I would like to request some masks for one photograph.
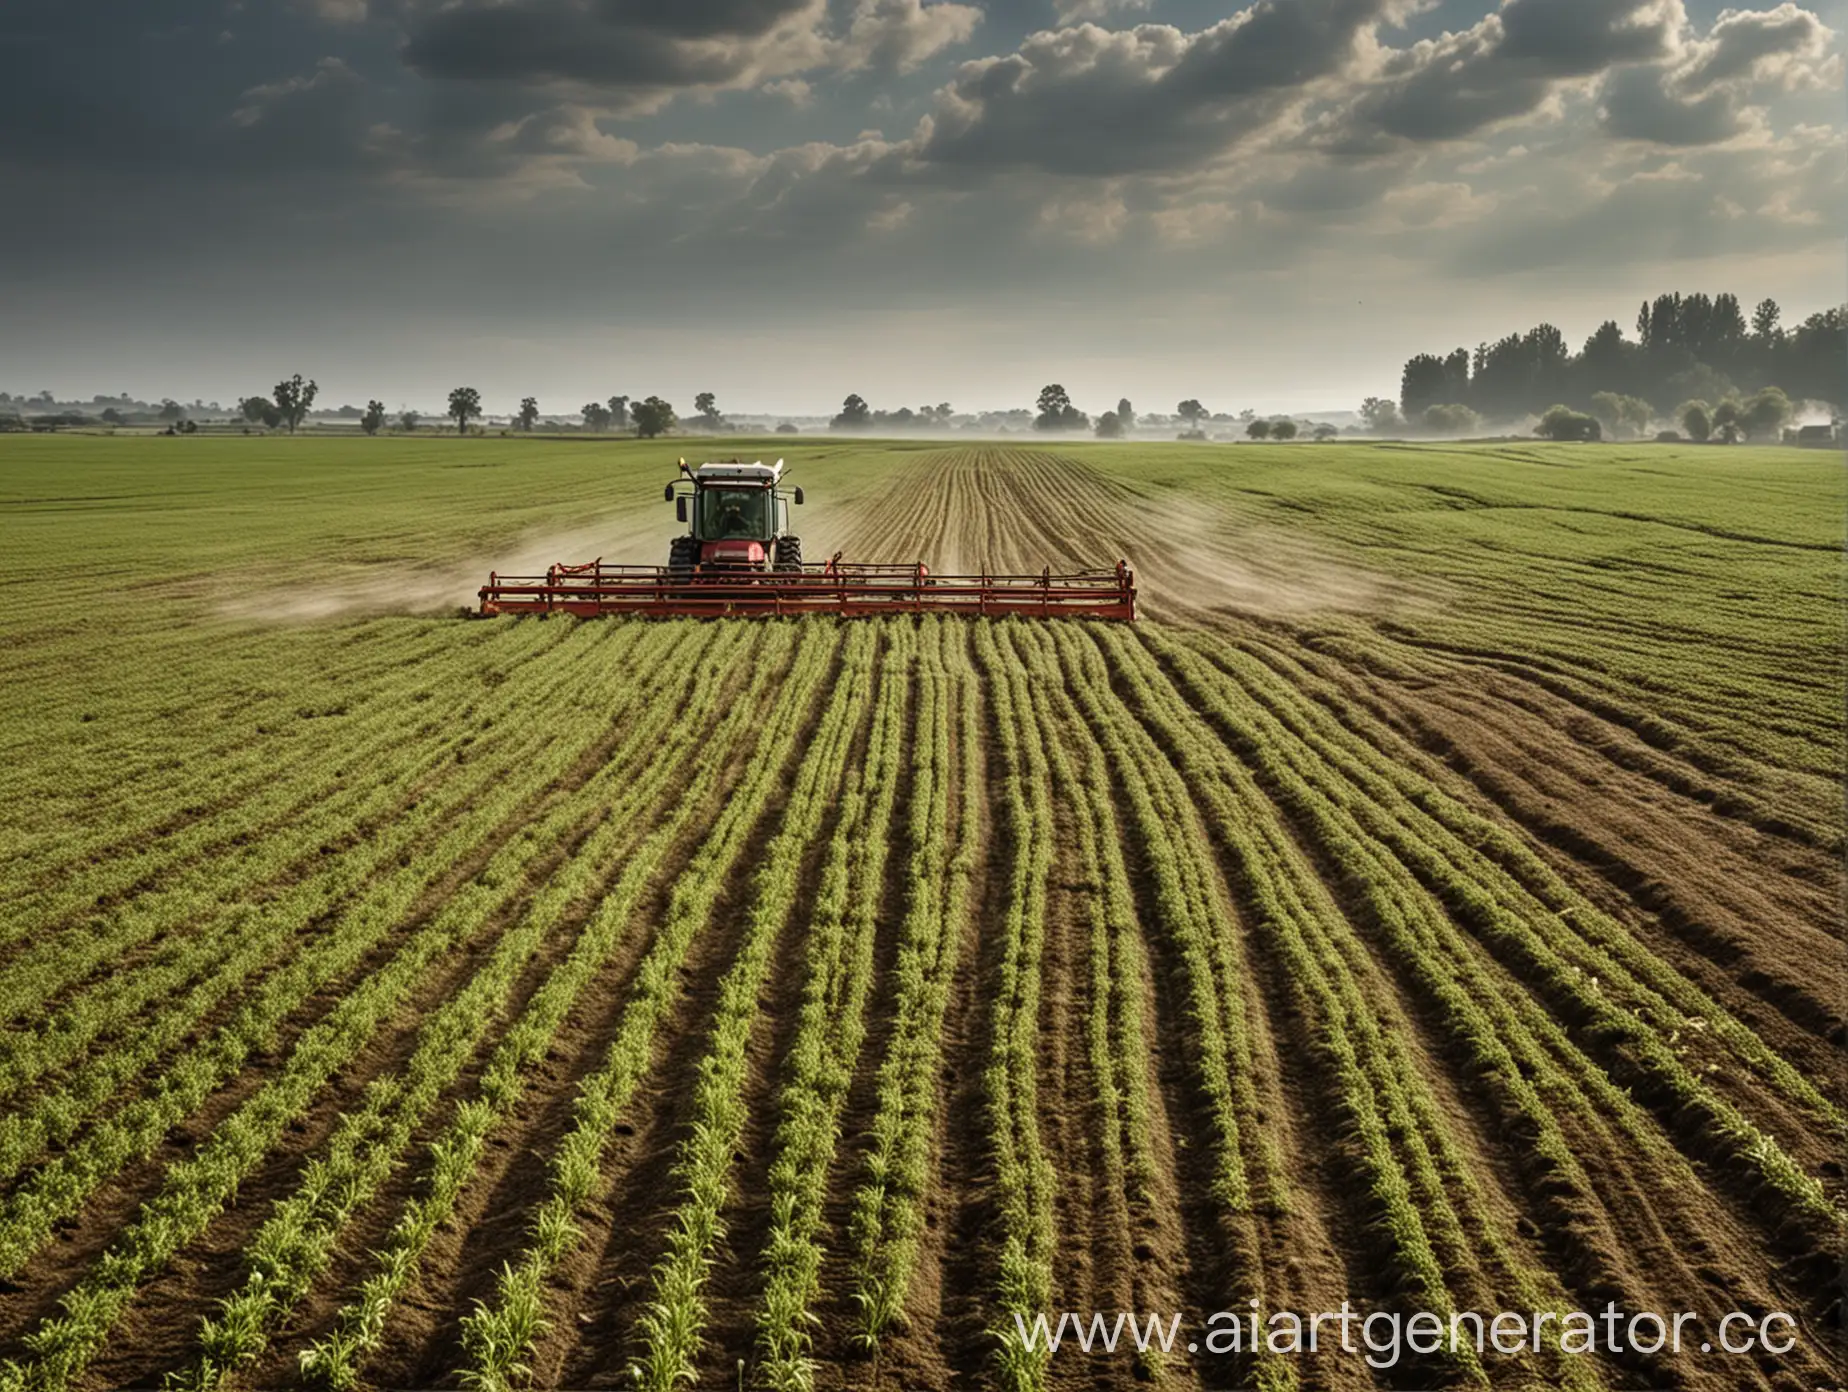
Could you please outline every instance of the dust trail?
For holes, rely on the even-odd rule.
[[[1369,614],[1389,611],[1422,596],[1415,586],[1331,556],[1303,535],[1192,514],[1163,513],[1142,532],[1138,558],[1138,584],[1158,610],[1166,612],[1226,608],[1277,616],[1297,616],[1315,612]]]
[[[601,558],[614,563],[665,564],[668,534],[673,530],[657,516],[627,511],[566,530],[527,533],[473,556],[430,563],[398,561],[349,566],[346,574],[272,586],[225,601],[218,611],[228,618],[274,622],[299,622],[374,615],[451,613],[477,604],[477,592],[492,571],[504,576],[542,574],[554,562],[575,563]]]

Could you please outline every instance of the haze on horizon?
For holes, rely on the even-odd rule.
[[[1154,411],[1192,395],[1216,410],[1351,409],[1365,394],[1395,395],[1402,361],[1552,321],[1575,348],[1605,318],[1629,327],[1639,301],[1671,289],[1779,299],[1789,323],[1844,298],[1843,0],[1724,8],[1718,0],[993,0],[208,0],[12,0],[0,22],[0,175],[10,206],[0,222],[0,387],[85,398],[99,391],[231,401],[298,370],[320,380],[322,405],[370,398],[431,408],[466,380],[500,413],[529,393],[551,414],[618,392],[689,402],[711,389],[730,413],[830,414],[851,391],[884,408],[947,400],[969,411],[1024,406],[1051,380],[1092,411],[1125,396]]]

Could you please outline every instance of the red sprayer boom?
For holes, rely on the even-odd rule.
[[[818,614],[874,616],[905,612],[955,613],[970,616],[1088,617],[1129,621],[1135,618],[1134,572],[1121,560],[1113,570],[1063,574],[938,576],[921,565],[849,564],[834,560],[793,572],[683,576],[666,567],[607,565],[598,560],[582,565],[556,565],[539,577],[492,576],[480,592],[480,613],[557,613],[588,617],[631,613],[667,617],[728,617]]]

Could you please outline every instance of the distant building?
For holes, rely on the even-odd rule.
[[[1835,448],[1841,444],[1838,426],[1830,424],[1815,424],[1801,427],[1795,431],[1793,443],[1801,447],[1816,448]]]

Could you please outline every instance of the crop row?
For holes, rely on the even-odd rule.
[[[849,635],[843,680],[804,761],[781,820],[752,884],[743,940],[721,983],[710,1038],[693,1090],[687,1136],[680,1145],[673,1175],[682,1200],[669,1221],[665,1254],[653,1270],[652,1298],[638,1322],[643,1347],[635,1368],[635,1383],[651,1392],[665,1392],[697,1377],[697,1359],[707,1312],[702,1294],[716,1248],[724,1234],[722,1211],[731,1191],[729,1174],[749,1112],[744,1094],[749,1040],[775,949],[795,913],[805,850],[818,836],[830,806],[842,806],[822,871],[852,854],[859,831],[858,783],[843,786],[850,755],[875,686],[887,697],[875,708],[876,724],[861,770],[889,782],[895,776],[892,703],[902,704],[910,647],[902,630],[868,630]],[[898,639],[878,663],[881,642]]]
[[[451,1216],[490,1139],[513,1118],[529,1077],[615,947],[642,893],[656,881],[670,852],[703,819],[730,771],[730,759],[703,758],[692,761],[693,775],[677,785],[669,809],[627,856],[617,882],[603,892],[592,918],[563,965],[550,975],[489,1059],[472,1099],[460,1104],[446,1129],[430,1146],[431,1164],[422,1188],[406,1206],[376,1256],[375,1269],[337,1314],[332,1332],[302,1354],[303,1372],[314,1382],[336,1388],[351,1388],[381,1343],[388,1316],[401,1293],[416,1276],[431,1238]],[[797,643],[791,630],[779,626],[756,652],[751,681],[707,742],[710,748],[732,750],[753,763],[771,756],[762,739],[781,727],[775,715],[765,720],[764,704],[770,698],[794,707],[807,700],[816,669],[813,653],[806,671],[791,672],[782,697],[772,697],[772,686],[784,678]],[[679,778],[681,767],[671,758],[662,765]]]
[[[434,693],[480,690],[478,639],[425,651],[431,645],[412,629],[385,633],[375,660],[320,670],[272,670],[273,693],[249,710],[231,710],[215,725],[187,708],[202,695],[189,675],[162,687],[159,673],[134,672],[141,682],[179,709],[133,718],[110,693],[86,691],[77,699],[109,712],[108,724],[123,726],[125,747],[118,752],[87,747],[91,723],[52,736],[81,755],[52,767],[37,759],[19,765],[34,781],[28,805],[54,808],[6,863],[9,900],[36,926],[56,922],[206,855],[220,871],[268,833],[284,829],[314,806],[287,793],[338,768],[366,768],[362,728],[388,723],[413,732],[430,723],[434,709],[464,723],[470,713],[455,702],[428,703]],[[515,665],[559,640],[511,633],[495,659]],[[52,780],[79,780],[99,765],[112,771],[108,784],[59,788]],[[322,714],[356,704],[360,710],[329,719]],[[150,750],[173,751],[155,759]]]
[[[926,624],[920,640],[906,624],[888,626],[878,671],[879,693],[866,756],[850,774],[809,917],[804,983],[796,1033],[783,1067],[772,1162],[767,1178],[770,1228],[762,1258],[764,1287],[758,1320],[762,1380],[782,1392],[808,1392],[815,1368],[808,1356],[823,1254],[819,1236],[828,1171],[840,1140],[841,1115],[865,1033],[867,1001],[873,978],[874,942],[884,891],[917,648],[925,648],[941,666],[941,625]],[[941,691],[922,678],[916,719],[934,723]]]
[[[295,1193],[281,1203],[248,1247],[246,1282],[200,1330],[201,1357],[176,1381],[189,1388],[213,1387],[267,1346],[268,1328],[291,1308],[324,1268],[347,1220],[369,1202],[399,1163],[416,1127],[473,1055],[488,1026],[504,1013],[516,976],[540,945],[584,906],[593,905],[571,943],[531,998],[511,1034],[530,1021],[544,1021],[547,1039],[589,980],[621,942],[646,871],[635,851],[654,834],[646,830],[685,794],[682,762],[714,739],[732,733],[770,675],[781,670],[774,650],[761,653],[754,681],[734,691],[739,642],[722,638],[695,661],[676,667],[655,702],[635,721],[630,738],[649,760],[615,794],[601,823],[526,907],[476,975],[438,1009],[421,1031],[417,1048],[402,1071],[373,1080],[361,1108],[341,1117],[327,1153],[313,1162]],[[711,730],[715,709],[732,706]]]
[[[1001,832],[1007,851],[1005,911],[993,930],[1001,941],[1001,957],[989,1000],[989,1054],[984,1077],[999,1246],[993,1328],[1000,1345],[996,1367],[1001,1386],[1026,1389],[1042,1385],[1049,1352],[1023,1343],[1014,1327],[1016,1316],[1029,1320],[1052,1306],[1053,1194],[1058,1180],[1040,1142],[1037,1108],[1038,1039],[1047,882],[1053,859],[1053,813],[1049,773],[1032,686],[1011,644],[984,625],[975,634],[975,652],[985,678],[999,767],[990,777],[991,792],[1004,810]]]
[[[1044,742],[1058,798],[1073,811],[1076,889],[1083,893],[1087,932],[1089,1004],[1085,1022],[1085,1044],[1096,1097],[1102,1166],[1100,1192],[1111,1206],[1115,1242],[1122,1251],[1132,1251],[1131,1210],[1150,1207],[1158,1171],[1151,1138],[1152,1083],[1149,1071],[1149,1046],[1142,1015],[1142,984],[1147,968],[1106,756],[1062,679],[1053,638],[1027,628],[1014,635],[1015,644],[1052,716]],[[1131,1274],[1131,1309],[1158,1309],[1160,1297],[1143,1289],[1138,1262]],[[1143,1358],[1143,1373],[1158,1380],[1162,1355],[1152,1348]]]
[[[551,1156],[548,1195],[533,1217],[526,1251],[503,1268],[492,1297],[463,1321],[462,1336],[469,1385],[499,1391],[527,1372],[533,1348],[546,1327],[545,1290],[547,1277],[583,1238],[574,1211],[602,1186],[602,1161],[612,1131],[652,1061],[656,1030],[678,1000],[678,969],[695,935],[707,922],[720,891],[735,869],[799,742],[804,707],[799,700],[784,699],[773,716],[760,752],[677,884],[664,920],[641,966],[603,1065],[580,1085],[572,1125]],[[789,688],[796,698],[811,693],[836,654],[825,629],[804,644]],[[851,687],[843,682],[829,702],[830,730],[846,717],[839,712]]]
[[[905,873],[905,907],[893,969],[893,1021],[875,1085],[876,1108],[848,1223],[857,1340],[870,1349],[905,1319],[905,1306],[917,1271],[925,1202],[933,1182],[932,1151],[937,1125],[945,1016],[972,909],[972,887],[983,847],[981,814],[985,785],[978,693],[965,624],[928,625],[920,659],[908,836],[911,850]]]
[[[1316,789],[1295,794],[1308,808],[1337,807],[1479,936],[1497,958],[1521,971],[1568,1019],[1580,1021],[1587,1048],[1683,1124],[1695,1118],[1789,1213],[1827,1231],[1848,1226],[1848,1220],[1777,1142],[1727,1100],[1680,1054],[1671,1038],[1693,1021],[1770,1087],[1794,1101],[1836,1134],[1848,1134],[1848,1122],[1812,1083],[1732,1016],[1565,884],[1513,836],[1431,789],[1406,785],[1409,776],[1324,717],[1312,717],[1272,674],[1231,654],[1224,658],[1262,703],[1227,700],[1225,679],[1193,657],[1175,653],[1169,660],[1194,677],[1189,688],[1232,736],[1258,751],[1274,750],[1281,738],[1315,753]],[[1288,776],[1281,754],[1269,754],[1270,775],[1285,783]]]
[[[1308,1021],[1331,1074],[1329,1084],[1354,1135],[1365,1180],[1376,1203],[1392,1263],[1418,1305],[1446,1317],[1455,1304],[1452,1283],[1475,1279],[1471,1231],[1493,1223],[1458,1182],[1471,1172],[1407,1048],[1402,1026],[1384,1019],[1371,1003],[1381,993],[1369,978],[1370,959],[1286,831],[1267,811],[1268,801],[1224,747],[1184,704],[1140,649],[1106,636],[1110,667],[1096,648],[1072,652],[1072,679],[1094,686],[1119,680],[1129,705],[1165,754],[1171,753],[1225,854],[1235,890],[1248,903]],[[1467,1346],[1455,1355],[1456,1372],[1480,1381],[1482,1372]]]
[[[529,724],[508,719],[518,698],[508,695],[505,707],[483,716],[496,727],[484,738],[459,730],[426,757],[399,762],[384,748],[368,758],[378,775],[361,786],[355,799],[326,799],[338,809],[332,820],[311,819],[300,834],[272,837],[264,867],[242,880],[232,874],[211,894],[150,894],[122,907],[119,918],[137,924],[127,937],[162,939],[168,945],[139,963],[114,962],[112,972],[0,1042],[0,1098],[44,1079],[133,1021],[137,1028],[134,1044],[109,1051],[107,1072],[119,1079],[132,1076],[130,1055],[158,1056],[250,974],[297,946],[305,927],[328,916],[377,875],[397,872],[441,823],[499,779],[499,758],[516,761],[543,736]],[[583,664],[600,655],[587,648],[521,694],[529,700],[552,701],[582,681]],[[332,833],[353,844],[348,852],[325,854]],[[457,744],[469,740],[471,759],[457,761]],[[354,822],[352,804],[362,798],[365,820]],[[53,951],[43,959],[73,975]],[[148,1006],[158,1007],[153,1019],[139,1018]],[[89,959],[96,949],[69,957]]]
[[[141,1284],[214,1219],[295,1118],[308,1108],[323,1088],[406,1003],[443,954],[523,907],[533,873],[595,827],[597,799],[610,787],[621,787],[633,761],[651,752],[637,724],[611,757],[579,785],[561,793],[422,926],[408,937],[390,960],[351,990],[327,1016],[304,1032],[283,1064],[215,1130],[193,1157],[169,1167],[160,1190],[80,1283],[63,1297],[64,1316],[47,1319],[25,1342],[35,1359],[0,1370],[0,1388],[61,1388],[94,1354]],[[20,1215],[41,1235],[49,1203]],[[75,1207],[76,1194],[52,1191],[51,1201]],[[541,779],[549,781],[561,772],[535,760]],[[27,1191],[43,1201],[44,1189]]]
[[[73,1079],[0,1122],[5,1157],[12,1170],[73,1134],[128,1080],[155,1061],[165,1062],[164,1071],[136,1097],[95,1125],[0,1204],[0,1271],[17,1271],[55,1224],[75,1212],[90,1192],[131,1159],[145,1153],[237,1071],[252,1054],[269,1051],[296,1010],[356,968],[459,866],[497,843],[497,831],[525,801],[545,798],[550,781],[563,775],[577,756],[576,747],[535,726],[510,752],[518,756],[513,780],[502,769],[478,782],[464,811],[421,846],[425,873],[381,874],[367,881],[296,958],[264,980],[260,990],[209,1036],[183,1046],[176,1057],[162,1051],[185,1039],[199,991],[187,996],[126,1048],[93,1053]],[[270,930],[285,935],[300,929],[285,918]],[[608,708],[619,712],[638,696],[619,696]]]

